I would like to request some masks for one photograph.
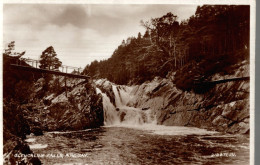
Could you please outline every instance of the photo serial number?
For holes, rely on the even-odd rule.
[[[236,154],[234,153],[215,153],[211,154],[211,157],[236,157]]]

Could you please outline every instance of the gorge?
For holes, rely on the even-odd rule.
[[[33,153],[46,155],[39,159],[44,163],[55,163],[58,159],[59,163],[116,164],[184,164],[203,164],[207,163],[212,164],[247,164],[249,161],[249,124],[247,121],[249,118],[248,100],[248,88],[247,81],[235,82],[229,82],[216,86],[217,90],[223,89],[222,94],[231,99],[230,102],[223,102],[214,98],[214,104],[219,104],[215,106],[210,105],[206,95],[211,95],[216,89],[204,94],[184,93],[174,87],[169,78],[164,79],[156,77],[153,81],[138,85],[127,86],[125,85],[117,85],[104,79],[95,80],[96,92],[103,96],[104,126],[99,128],[74,131],[63,131],[47,132],[42,136],[37,137],[32,135],[28,136],[27,139],[29,146],[33,146]],[[226,75],[226,78],[248,75],[248,63],[241,63],[237,72],[233,75]],[[216,74],[213,78],[224,78]],[[206,102],[210,108],[206,110],[205,106]],[[57,156],[45,156],[51,153]],[[178,96],[172,97],[173,93]],[[74,157],[67,154],[74,154]],[[207,114],[208,118],[203,117]],[[173,109],[173,100],[175,100]],[[202,96],[204,99],[199,100]]]
[[[252,81],[250,75],[252,64],[250,60],[249,30],[250,24],[250,5],[203,5],[197,6],[195,14],[186,20],[179,21],[176,15],[170,11],[160,17],[140,22],[145,29],[144,36],[139,32],[137,37],[129,37],[120,44],[115,49],[110,58],[98,61],[89,62],[81,72],[79,68],[68,71],[68,66],[63,65],[52,45],[43,51],[40,60],[33,60],[25,61],[22,57],[26,52],[18,53],[14,51],[15,41],[11,42],[3,53],[3,120],[4,164],[98,164],[217,164],[240,165],[249,164],[250,160],[251,144],[250,122],[252,111],[250,104],[250,85]],[[19,64],[27,68],[26,70],[15,69],[9,66]],[[98,43],[99,48],[106,49],[104,43]],[[83,56],[86,60],[95,51]],[[74,78],[66,76],[74,74]],[[82,49],[88,46],[82,45]],[[76,52],[80,51],[73,48]]]

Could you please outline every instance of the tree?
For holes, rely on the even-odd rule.
[[[166,77],[169,71],[176,71],[175,78],[179,80],[175,82],[180,89],[191,90],[194,82],[198,79],[204,79],[222,70],[226,74],[227,67],[240,61],[248,59],[249,55],[249,44],[250,6],[222,5],[204,5],[198,7],[196,13],[188,19],[178,22],[176,15],[169,13],[157,18],[153,18],[147,21],[141,23],[146,29],[143,36],[139,32],[136,38],[130,37],[121,44],[113,53],[109,59],[92,63],[86,67],[85,72],[98,78],[107,78],[114,83],[125,84],[141,83],[152,79],[156,76]],[[196,72],[188,72],[192,70],[196,70]]]
[[[49,47],[45,50],[43,51],[41,56],[39,57],[41,58],[40,61],[40,68],[45,69],[51,69],[58,70],[58,69],[62,64],[62,63],[57,57],[57,55],[53,47],[51,46]]]
[[[97,74],[98,74],[99,64],[97,60],[94,61],[90,63],[92,64],[88,67],[88,72],[90,76],[94,77],[96,73]]]
[[[147,38],[150,36],[150,35],[148,30],[146,30],[144,36],[142,37]]]
[[[123,40],[121,44],[121,45],[125,46],[126,44],[125,40]]]
[[[174,63],[176,68],[177,54],[177,50],[176,50],[179,34],[180,26],[178,21],[177,20],[177,16],[170,12],[165,15],[159,18],[153,18],[149,21],[145,22],[141,21],[141,25],[145,27],[147,31],[148,30],[151,31],[152,39],[156,46],[163,51],[166,56],[170,57],[170,60],[174,59]]]
[[[16,52],[12,52],[15,50],[15,41],[11,41],[8,45],[8,48],[5,49],[3,55],[6,56],[15,56],[19,58],[24,55],[26,51],[21,52],[21,53]]]
[[[141,33],[139,31],[138,35],[137,40],[140,41],[142,37]]]
[[[4,49],[3,54],[3,95],[4,99],[17,101],[21,103],[24,103],[29,101],[31,97],[30,98],[30,93],[33,89],[34,80],[38,78],[38,77],[37,73],[27,72],[20,70],[13,69],[9,66],[12,64],[16,64],[18,63],[24,66],[30,66],[26,62],[21,59],[21,58],[25,53],[25,51],[21,52],[16,52],[15,49],[15,41],[13,41],[8,44],[7,48]]]

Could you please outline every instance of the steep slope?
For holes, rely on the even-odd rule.
[[[191,92],[184,92],[176,88],[174,84],[167,79],[156,79],[152,82],[153,86],[148,83],[137,88],[136,93],[144,93],[150,98],[148,100],[142,96],[136,100],[137,106],[140,106],[152,108],[156,113],[158,124],[169,125],[174,125],[193,126],[201,128],[204,128],[231,133],[249,133],[249,127],[249,81],[235,81],[219,84],[215,86],[207,92],[203,94],[198,94]],[[236,72],[232,75],[221,76],[216,73],[212,78],[212,80],[218,80],[236,77],[244,77],[249,76],[249,65],[244,61]],[[148,91],[144,90],[150,88]]]

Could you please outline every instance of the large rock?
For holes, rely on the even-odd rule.
[[[26,143],[20,140],[15,140],[17,141],[12,141],[15,143],[15,147],[10,151],[5,153],[4,156],[4,165],[25,164],[36,165],[40,165],[42,164],[38,157],[37,158]]]
[[[164,101],[169,105],[162,108],[162,111],[158,113],[157,118],[159,124],[172,125],[180,125],[193,126],[202,128],[206,128],[212,130],[231,133],[248,133],[250,128],[249,121],[250,116],[249,109],[249,81],[234,81],[230,82],[219,84],[214,87],[209,91],[203,94],[195,94],[192,92],[183,92],[179,93],[177,89],[172,89],[172,92],[166,96],[164,96]],[[248,65],[244,63],[240,67],[235,73],[234,75],[226,76],[222,77],[218,75],[217,76],[213,76],[214,80],[218,79],[231,78],[239,76],[248,76]],[[157,92],[162,91],[166,91],[163,89],[159,89]],[[155,92],[153,95],[158,96]],[[163,80],[160,84],[164,84]],[[159,110],[153,109],[157,112]],[[170,95],[172,97],[166,97]]]
[[[41,105],[37,105],[34,107],[35,111],[30,114],[28,118],[35,127],[33,128],[38,128],[42,130],[50,131],[59,130],[80,130],[88,128],[92,128],[102,126],[104,121],[103,113],[102,96],[96,93],[95,85],[90,81],[86,81],[84,82],[79,80],[78,82],[73,79],[67,79],[66,81],[70,88],[58,95],[53,94],[55,93],[50,93],[41,100],[48,100],[46,101],[42,101]],[[35,133],[40,133],[37,129]]]

